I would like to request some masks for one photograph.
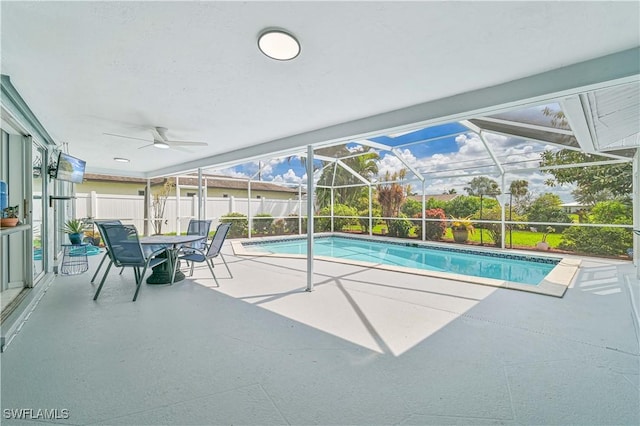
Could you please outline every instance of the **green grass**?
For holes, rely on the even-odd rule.
[[[513,239],[513,246],[524,247],[535,247],[537,243],[542,241],[543,233],[518,230],[514,230],[511,234]],[[485,244],[494,244],[487,230],[476,229],[474,233],[469,235],[469,241],[475,243],[480,243],[481,239],[481,230],[482,232],[482,242]],[[547,242],[551,248],[556,248],[559,246],[562,237],[560,233],[547,234]],[[377,225],[373,227],[373,233],[380,235],[386,234],[387,229],[386,225]],[[451,231],[448,227],[442,240],[454,240]],[[362,229],[358,226],[344,227],[345,231],[359,232]],[[505,243],[508,247],[510,243],[510,235],[508,230],[505,237]],[[410,237],[418,237],[413,228],[410,233]]]

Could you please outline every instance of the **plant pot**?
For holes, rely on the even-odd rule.
[[[72,245],[73,244],[81,244],[82,242],[82,238],[83,234],[81,233],[70,233],[72,234],[67,234],[69,235],[69,239]]]
[[[457,230],[452,230],[453,237],[455,242],[460,243],[464,243],[468,241],[468,230],[466,229],[459,229]]]
[[[544,251],[549,250],[549,244],[546,242],[538,242],[536,245],[536,249]]]
[[[20,218],[3,218],[1,219],[0,220],[0,226],[4,228],[5,227],[13,227],[17,226],[19,219]]]

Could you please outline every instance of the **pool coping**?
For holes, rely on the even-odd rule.
[[[369,262],[315,255],[314,259],[323,261],[353,265],[390,271],[452,280],[474,284],[496,287],[558,297],[562,298],[580,267],[581,259],[570,258],[551,254],[517,254],[516,257],[534,257],[552,259],[559,259],[559,262],[538,285],[530,285],[502,280],[458,274],[451,272],[445,272],[426,270]],[[254,244],[279,240],[287,240],[306,239],[306,234],[287,236],[273,236],[230,240],[235,256],[289,258],[296,259],[306,259],[306,255],[294,254],[258,253],[246,249],[243,243],[250,242]],[[411,240],[389,237],[371,237],[367,235],[358,235],[330,232],[314,234],[314,237],[326,237],[333,236],[406,245],[456,249],[451,244]],[[489,253],[514,255],[512,251],[504,249],[487,247],[479,248],[467,245],[457,248],[469,252],[476,252],[482,255]]]

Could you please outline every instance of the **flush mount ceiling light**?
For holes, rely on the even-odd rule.
[[[129,159],[117,157],[113,157],[114,161],[125,163],[129,163],[130,161]]]
[[[296,38],[284,30],[276,29],[269,29],[262,32],[258,39],[258,46],[262,53],[273,59],[282,61],[291,60],[298,56],[301,50],[300,45]]]

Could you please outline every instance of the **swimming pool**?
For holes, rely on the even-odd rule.
[[[336,236],[327,236],[314,238],[314,255],[365,262],[432,271],[447,272],[478,277],[509,281],[521,284],[537,286],[549,274],[561,260],[556,258],[540,257],[506,254],[499,255],[494,252],[422,245],[403,242],[384,242],[355,238]],[[248,251],[257,253],[299,255],[306,255],[307,245],[306,239],[298,238],[272,241],[246,242],[242,243]]]

